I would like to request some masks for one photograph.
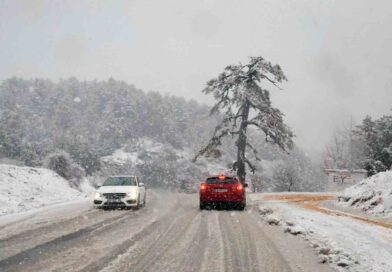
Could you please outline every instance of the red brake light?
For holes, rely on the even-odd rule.
[[[200,188],[201,191],[205,191],[207,187],[206,184],[202,184],[201,183]]]
[[[226,177],[223,175],[222,175],[217,178],[220,180],[224,180]]]
[[[237,190],[240,191],[244,190],[244,186],[241,184],[240,183],[237,187]]]

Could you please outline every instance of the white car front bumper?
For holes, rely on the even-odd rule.
[[[132,196],[127,196],[120,198],[106,198],[105,196],[95,197],[93,203],[94,203],[94,207],[98,208],[105,207],[136,207],[138,204],[137,198],[136,198]]]

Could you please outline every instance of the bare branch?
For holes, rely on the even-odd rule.
[[[252,151],[255,157],[256,161],[261,161],[259,157],[258,158],[258,153],[256,149],[257,148],[252,147],[254,146],[250,144],[248,140],[247,144],[247,148],[248,146]]]
[[[238,134],[242,131],[239,130],[237,131],[230,131],[229,133],[232,135]]]
[[[251,125],[255,126],[260,129],[263,129],[263,127],[258,123],[254,121],[251,120],[246,122],[248,124],[246,125]]]
[[[276,87],[280,90],[284,90],[278,85],[277,84],[274,80],[270,79],[267,75],[260,73],[261,78],[265,78],[266,79]]]
[[[245,163],[246,162],[250,169],[253,174],[255,173],[256,169],[256,167],[246,158],[244,158]]]
[[[201,150],[196,155],[192,160],[192,162],[196,162],[198,158],[199,157],[203,155],[209,150],[213,148],[221,145],[221,139],[230,132],[228,131],[230,130],[226,129],[222,131],[221,132],[219,135],[214,135],[210,140],[206,147],[205,147]]]

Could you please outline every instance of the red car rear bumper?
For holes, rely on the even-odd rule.
[[[241,203],[245,202],[245,195],[241,194],[233,195],[229,195],[219,194],[221,195],[215,194],[200,194],[200,201],[201,203],[216,202],[236,202]]]

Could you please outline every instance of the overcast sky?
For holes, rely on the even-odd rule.
[[[273,103],[285,113],[287,121],[297,135],[296,142],[301,146],[311,149],[322,149],[336,126],[349,123],[350,114],[357,123],[367,114],[377,117],[391,112],[392,104],[392,1],[338,0],[297,0],[293,1],[265,0],[188,0],[68,1],[0,0],[0,80],[13,76],[28,78],[42,77],[56,80],[73,76],[82,79],[106,79],[110,77],[123,80],[145,91],[151,90],[195,99],[205,103],[211,103],[211,97],[207,97],[200,92],[206,81],[215,76],[228,64],[248,61],[246,57],[260,55],[274,63],[280,63],[289,81],[282,86],[284,90],[271,89]]]

